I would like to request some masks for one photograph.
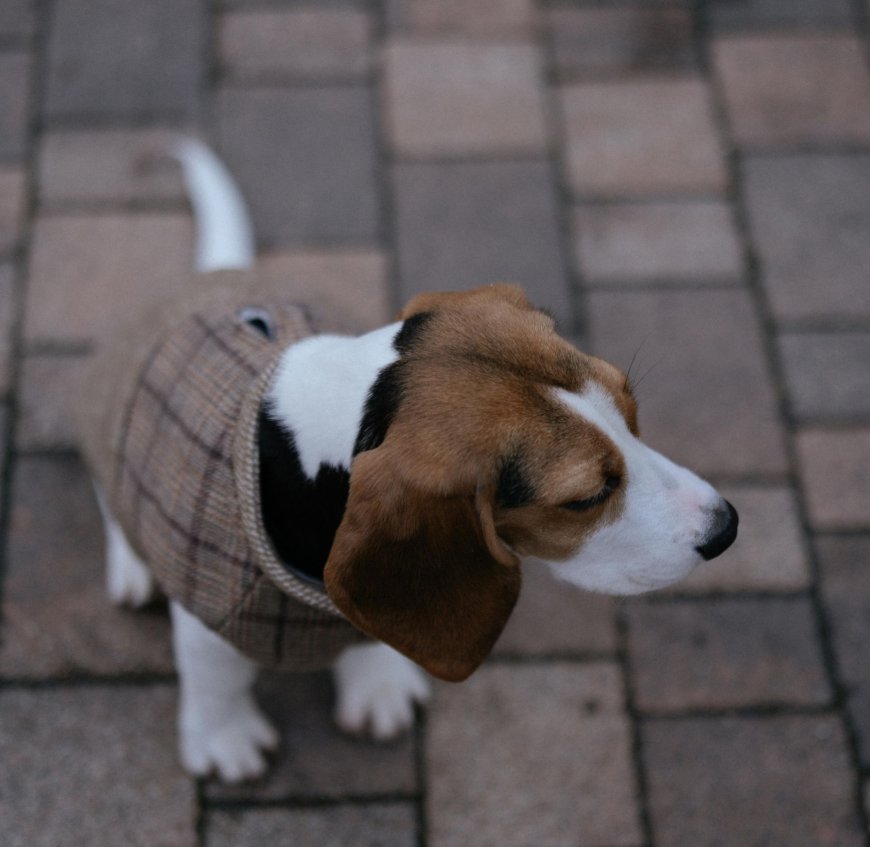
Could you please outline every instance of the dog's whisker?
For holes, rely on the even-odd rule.
[[[649,375],[653,371],[662,363],[663,359],[659,359],[652,364],[651,364],[641,376],[632,383],[631,388],[633,394],[641,384]]]
[[[625,373],[624,389],[633,394],[637,385],[632,378],[632,370],[644,346],[652,333],[647,333],[641,341],[632,356]]]

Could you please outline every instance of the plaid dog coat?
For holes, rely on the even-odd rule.
[[[101,350],[86,374],[75,408],[84,456],[112,514],[135,551],[148,564],[162,590],[249,657],[265,665],[291,670],[315,669],[329,664],[343,648],[365,637],[345,619],[320,587],[297,577],[277,560],[261,522],[257,419],[283,348],[313,334],[303,310],[285,298],[260,290],[248,274],[222,272],[193,280],[194,296],[165,305]],[[268,335],[258,328],[252,316],[268,322]]]

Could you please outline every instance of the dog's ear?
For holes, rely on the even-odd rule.
[[[519,285],[507,283],[497,283],[479,287],[465,292],[432,292],[419,294],[412,298],[398,316],[398,320],[404,320],[416,314],[427,312],[446,307],[450,307],[474,300],[483,300],[488,299],[501,301],[525,310],[533,309],[532,305]]]
[[[357,456],[354,462],[348,505],[325,567],[325,583],[330,597],[356,627],[407,655],[436,677],[457,682],[469,676],[488,655],[517,601],[521,580],[519,561],[496,536],[492,513],[494,491],[485,485],[464,494],[428,491],[410,481],[387,443]]]

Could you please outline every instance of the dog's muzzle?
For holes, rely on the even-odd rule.
[[[720,555],[732,544],[736,537],[739,520],[737,511],[728,501],[723,499],[720,505],[713,514],[709,536],[703,543],[695,548],[705,560],[710,560]]]

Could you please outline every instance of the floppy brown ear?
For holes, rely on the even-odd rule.
[[[533,309],[532,305],[519,285],[508,283],[496,283],[461,292],[428,292],[417,295],[411,299],[405,307],[399,312],[398,319],[404,320],[418,313],[431,311],[435,309],[457,305],[470,300],[489,298],[502,301],[522,309]]]
[[[402,652],[438,678],[457,682],[469,676],[488,655],[515,605],[522,580],[518,560],[498,539],[493,525],[491,494],[485,489],[461,496],[444,496],[420,490],[403,478],[387,444],[355,457],[347,508],[325,567],[325,584],[331,599],[357,628]]]

